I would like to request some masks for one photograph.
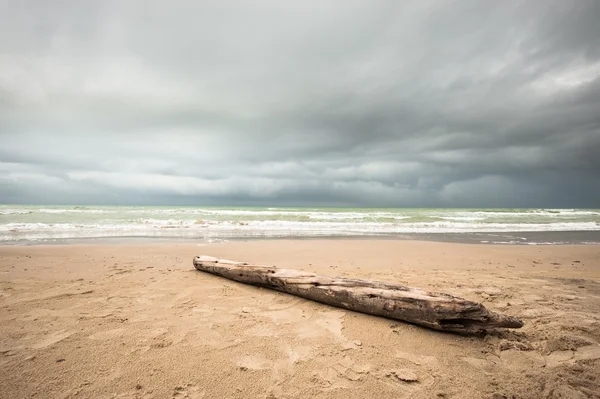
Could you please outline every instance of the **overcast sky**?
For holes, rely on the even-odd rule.
[[[600,0],[440,1],[256,1],[0,0],[0,199],[1,203],[236,205],[295,205],[452,207],[600,207]]]

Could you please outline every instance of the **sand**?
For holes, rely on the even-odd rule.
[[[365,398],[600,398],[600,246],[499,246],[384,240],[273,240],[201,245],[189,244],[32,246],[0,246],[0,398]],[[475,338],[442,333],[395,321],[346,311],[269,290],[248,286],[196,271],[192,265],[192,257],[200,254],[312,271],[323,274],[349,276],[390,281],[453,294],[481,302],[489,309],[521,317],[527,325],[519,330],[498,332]]]

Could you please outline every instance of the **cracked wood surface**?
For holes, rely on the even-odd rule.
[[[443,293],[433,292],[386,282],[338,277],[320,276],[310,272],[290,269],[282,269],[272,266],[251,265],[244,262],[239,262],[207,256],[194,257],[193,263],[196,269],[243,283],[269,288],[333,306],[368,314],[404,321],[437,330],[467,333],[474,333],[495,328],[519,328],[523,326],[523,322],[517,318],[488,310],[480,303]]]

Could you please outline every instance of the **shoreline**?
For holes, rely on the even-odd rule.
[[[504,244],[600,244],[600,209],[463,209],[409,208],[387,209],[355,208],[249,208],[163,207],[117,206],[95,207],[67,206],[48,207],[44,206],[0,206],[0,245],[21,244],[26,245],[87,242],[94,240],[112,243],[121,240],[131,242],[142,240],[209,243],[217,241],[283,239],[385,239]]]
[[[464,244],[495,245],[600,245],[600,230],[595,231],[549,231],[541,232],[537,231],[458,233],[426,233],[355,235],[324,235],[304,236],[300,235],[280,236],[232,236],[191,238],[181,237],[133,236],[97,237],[69,238],[29,240],[0,241],[0,246],[32,246],[75,245],[128,245],[163,244],[190,244],[207,245],[217,243],[255,241],[303,240],[379,240],[402,241],[417,241]]]

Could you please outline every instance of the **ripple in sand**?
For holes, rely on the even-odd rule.
[[[107,340],[116,338],[121,336],[125,333],[125,329],[123,328],[115,328],[117,329],[113,329],[96,333],[89,336],[88,338],[94,340]]]
[[[69,337],[75,333],[75,331],[67,331],[63,330],[61,331],[54,332],[50,334],[43,340],[31,346],[34,349],[42,349],[48,347],[57,343]]]

